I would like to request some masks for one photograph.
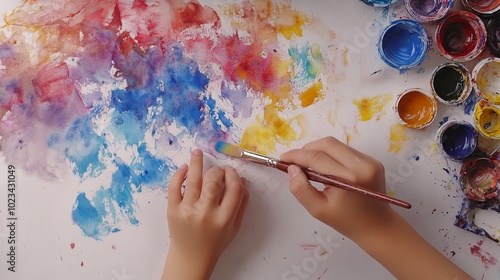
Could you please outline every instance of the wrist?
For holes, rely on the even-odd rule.
[[[206,254],[201,250],[192,250],[180,247],[172,243],[169,248],[162,280],[208,280],[212,273],[219,257],[219,254]]]

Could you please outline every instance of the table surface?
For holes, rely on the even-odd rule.
[[[422,236],[447,257],[477,279],[500,279],[500,251],[496,243],[454,226],[455,217],[461,208],[463,196],[458,183],[460,163],[447,160],[438,152],[434,139],[437,128],[446,118],[472,120],[465,105],[451,106],[439,104],[437,117],[430,126],[422,130],[401,129],[393,112],[393,103],[398,93],[415,86],[430,91],[429,81],[433,68],[446,61],[432,44],[427,58],[422,65],[406,71],[393,70],[380,60],[377,51],[378,34],[391,20],[408,17],[401,1],[386,9],[374,8],[357,1],[291,1],[293,7],[318,20],[296,43],[318,43],[329,64],[323,76],[325,83],[325,95],[323,100],[303,109],[307,128],[297,140],[287,144],[278,144],[272,154],[276,155],[318,138],[331,135],[380,160],[386,166],[388,189],[392,196],[412,203],[412,209],[397,209],[417,230]],[[6,207],[1,202],[0,253],[0,279],[156,279],[160,277],[169,242],[165,214],[167,201],[165,189],[147,190],[134,195],[137,207],[138,226],[123,222],[119,231],[97,240],[88,237],[72,222],[70,213],[78,193],[110,178],[101,178],[83,182],[71,173],[62,174],[58,180],[46,180],[18,167],[17,172],[18,221],[17,236],[17,272],[7,272],[6,255]],[[286,174],[234,160],[208,156],[205,164],[228,164],[236,167],[247,178],[251,199],[239,234],[221,258],[212,279],[307,279],[357,279],[393,279],[390,274],[352,242],[311,217],[296,201],[288,191],[288,178]],[[373,101],[378,96],[381,108],[368,120],[363,120],[355,100]],[[7,161],[2,160],[0,166],[0,182],[6,182]],[[16,7],[19,1],[1,4],[0,11],[6,12]],[[186,159],[191,147],[186,147],[183,155],[173,159],[177,165]],[[4,183],[0,183],[0,200],[6,200],[7,192]],[[437,24],[424,24],[431,37]],[[218,4],[230,2],[200,1],[216,9]],[[325,29],[332,30],[331,37],[321,37]],[[470,70],[476,61],[464,63]],[[262,113],[255,110],[249,120]],[[310,30],[321,30],[315,34]]]

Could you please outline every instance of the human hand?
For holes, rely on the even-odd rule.
[[[195,150],[191,155],[189,170],[187,165],[182,165],[174,174],[168,186],[168,196],[167,217],[171,241],[167,258],[163,279],[173,279],[177,280],[186,279],[208,279],[213,270],[218,259],[224,250],[234,238],[240,227],[249,197],[244,182],[233,167],[211,167],[203,177],[203,154],[201,150]],[[184,194],[180,193],[184,181],[186,181]]]
[[[384,227],[391,221],[391,211],[393,211],[387,203],[362,195],[326,185],[324,190],[320,191],[313,187],[299,166],[291,165],[288,170],[290,177],[290,189],[293,194],[312,216],[332,227],[342,234],[356,242],[361,241]],[[310,168],[321,173],[338,177],[359,186],[379,192],[385,193],[385,177],[383,165],[376,160],[346,145],[331,136],[308,143],[301,149],[292,150],[281,155],[280,160],[293,163],[306,168]]]

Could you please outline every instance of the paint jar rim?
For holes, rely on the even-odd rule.
[[[497,16],[489,21],[487,25],[487,34],[488,38],[487,42],[488,46],[493,54],[498,57],[500,57],[500,38],[498,34],[500,33],[500,16]]]
[[[424,15],[416,10],[412,4],[412,0],[404,0],[406,10],[411,17],[415,20],[422,23],[428,23],[435,22],[445,17],[450,11],[454,4],[454,0],[435,1],[436,5],[441,4],[439,8],[433,13],[429,15]]]
[[[500,169],[499,162],[490,158],[482,157],[478,158],[472,158],[465,160],[461,168],[460,173],[460,177],[459,182],[462,190],[466,196],[468,200],[479,201],[485,201],[492,198],[496,197],[500,192],[498,186],[500,174]],[[476,170],[483,167],[485,167],[491,170],[496,180],[490,183],[487,191],[481,190],[483,189],[474,188],[469,180],[471,175],[473,175],[478,171]],[[484,176],[484,172],[478,175]]]
[[[439,22],[435,31],[434,37],[436,45],[440,53],[446,58],[452,61],[457,62],[466,62],[474,59],[480,55],[486,46],[487,36],[486,26],[485,25],[480,17],[473,13],[468,11],[451,11],[445,18]],[[464,55],[458,56],[452,54],[447,51],[442,42],[441,35],[443,29],[450,20],[455,17],[459,17],[465,19],[462,21],[470,25],[478,36],[475,40],[476,44],[474,48],[471,52]]]
[[[494,111],[500,120],[500,107],[485,100],[479,100],[474,107],[473,116],[474,125],[476,129],[481,135],[487,139],[493,139],[497,140],[500,139],[500,129],[495,130],[490,133],[483,128],[481,122],[482,124],[482,114],[487,110]],[[487,125],[491,126],[491,122]],[[495,127],[500,125],[499,123]],[[497,131],[499,133],[493,133]]]
[[[451,160],[460,162],[470,157],[476,151],[478,144],[479,138],[479,134],[476,128],[470,123],[466,121],[462,120],[449,120],[443,124],[439,127],[436,133],[436,142],[441,153]],[[457,125],[461,126],[465,126],[469,128],[472,132],[473,140],[471,144],[473,144],[473,148],[471,149],[469,153],[461,157],[455,157],[449,154],[446,150],[443,145],[442,139],[444,134],[449,128],[453,126],[457,126]]]
[[[494,100],[490,100],[482,89],[482,88],[479,84],[478,79],[481,80],[483,79],[479,76],[481,72],[485,66],[491,63],[495,63],[500,65],[500,58],[493,57],[489,57],[482,60],[477,63],[473,69],[472,74],[472,80],[473,88],[476,93],[480,98],[485,100],[491,103],[496,105],[500,105],[500,95]]]
[[[399,123],[404,126],[408,128],[415,129],[422,129],[430,125],[434,120],[437,114],[437,103],[435,99],[431,94],[420,88],[411,88],[404,91],[398,95],[395,101],[394,109]],[[402,99],[410,93],[415,92],[425,95],[431,103],[432,107],[432,115],[430,119],[426,123],[418,124],[409,124],[401,117],[399,109],[399,105]]]
[[[377,8],[382,7],[387,7],[399,1],[400,0],[387,0],[383,1],[369,0],[359,0],[361,1],[367,5],[370,6]]]
[[[392,22],[386,27],[383,30],[379,38],[378,47],[378,51],[381,59],[388,65],[393,68],[401,70],[408,69],[412,68],[421,64],[425,59],[427,55],[429,48],[429,43],[427,34],[424,28],[417,21],[409,19],[401,19]],[[386,53],[386,47],[384,43],[387,34],[393,31],[397,27],[419,34],[421,46],[419,53],[412,55],[413,61],[405,63],[399,63],[393,59],[394,55]]]
[[[497,5],[494,7],[487,10],[485,9],[477,9],[473,3],[470,3],[474,1],[466,0],[462,0],[463,6],[472,12],[482,17],[491,17],[497,15],[500,11],[500,1],[498,1]]]
[[[436,67],[433,72],[430,81],[431,91],[435,98],[442,103],[448,105],[458,105],[465,101],[469,96],[472,91],[472,76],[469,70],[462,63],[456,62],[445,62]],[[448,67],[452,67],[456,69],[464,76],[465,87],[458,99],[452,100],[444,100],[437,92],[434,85],[435,78],[438,72],[442,69]]]

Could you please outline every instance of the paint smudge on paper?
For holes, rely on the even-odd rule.
[[[385,109],[389,102],[393,100],[392,94],[380,94],[382,95],[377,95],[373,97],[368,98],[366,97],[361,99],[357,99],[352,102],[358,107],[359,114],[361,121],[368,121],[374,118],[378,121],[382,116],[386,114]]]
[[[71,215],[74,223],[88,236],[99,239],[121,229],[120,224],[138,225],[136,195],[142,191],[161,188],[190,148],[194,145],[209,151],[216,140],[239,141],[243,147],[266,153],[275,151],[277,144],[288,145],[306,130],[293,110],[306,108],[323,100],[329,89],[328,76],[334,76],[331,66],[326,72],[325,65],[331,65],[332,54],[327,55],[326,49],[333,42],[330,37],[312,44],[302,38],[303,34],[317,32],[309,23],[316,20],[292,7],[290,2],[274,2],[266,0],[246,1],[218,6],[218,10],[198,3],[173,0],[152,3],[142,0],[129,2],[113,1],[40,0],[36,2],[26,1],[5,18],[6,25],[0,29],[0,144],[6,160],[24,168],[28,173],[53,181],[70,171],[82,181],[97,178],[110,178],[109,184],[96,186],[93,190],[82,190],[75,199]]]
[[[482,247],[484,241],[482,240],[476,244],[471,246],[470,249],[470,253],[474,256],[478,257],[484,265],[485,269],[487,269],[491,266],[495,266],[497,263],[497,259],[488,252],[484,251]]]
[[[395,154],[399,153],[404,147],[406,142],[408,138],[405,127],[399,124],[397,124],[390,127],[390,140],[388,152],[391,152]]]

